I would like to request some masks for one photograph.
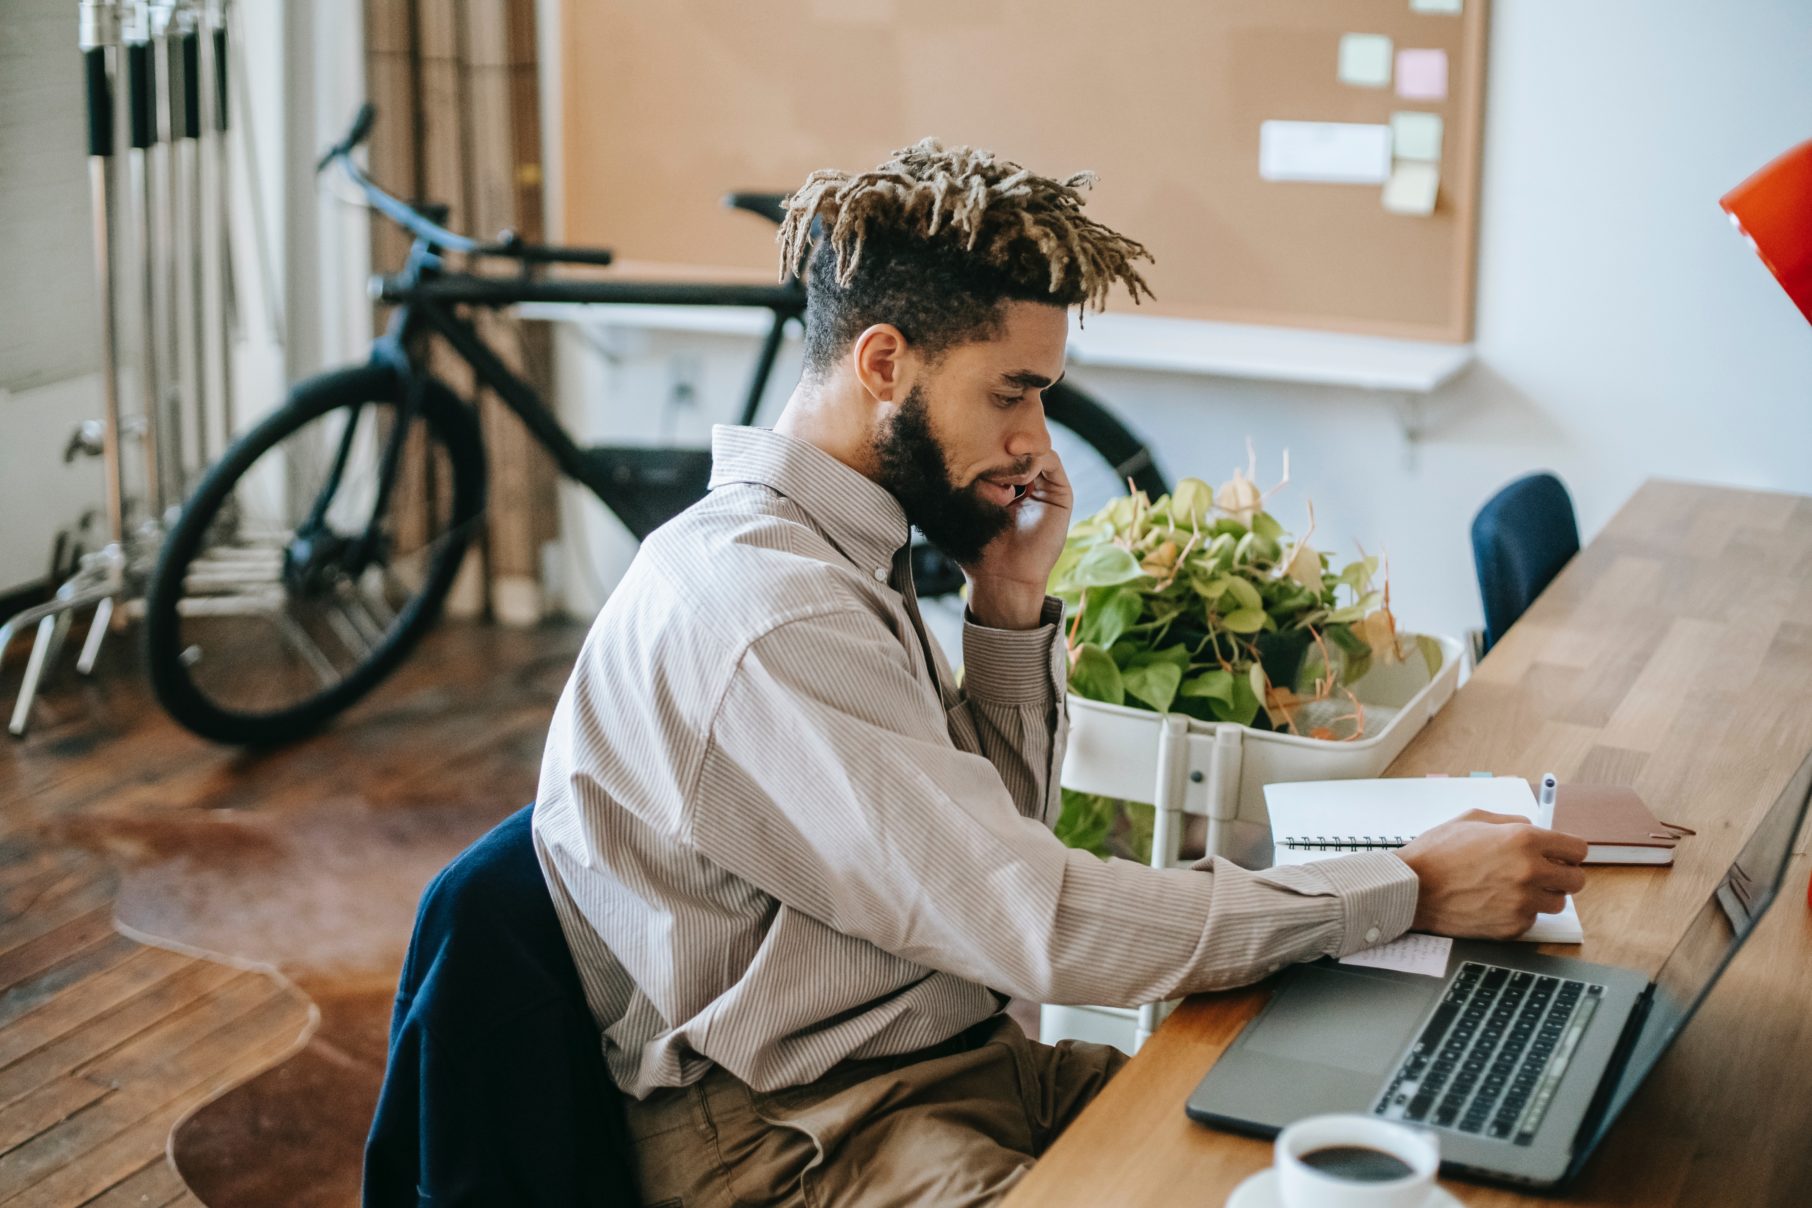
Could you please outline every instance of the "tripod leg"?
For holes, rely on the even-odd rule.
[[[26,729],[31,708],[58,622],[57,616],[53,615],[39,619],[35,639],[9,725],[10,732],[16,736],[23,735]]]
[[[114,611],[114,599],[108,596],[99,602],[77,662],[77,672],[84,676],[91,675]]]

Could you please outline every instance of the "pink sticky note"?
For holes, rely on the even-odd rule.
[[[1398,95],[1406,99],[1427,100],[1443,100],[1447,97],[1448,63],[1446,52],[1440,49],[1406,49],[1398,50],[1396,58],[1396,82]]]

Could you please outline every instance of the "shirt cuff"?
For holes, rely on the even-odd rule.
[[[1420,885],[1415,873],[1393,853],[1381,851],[1354,854],[1299,866],[1316,872],[1325,879],[1341,900],[1343,929],[1331,954],[1339,957],[1393,940],[1411,927]]]
[[[966,697],[1003,704],[1042,704],[1061,694],[1063,686],[1057,639],[1064,605],[1056,596],[1045,596],[1038,627],[1025,630],[998,629],[980,625],[965,607],[963,636],[964,668],[962,683]]]

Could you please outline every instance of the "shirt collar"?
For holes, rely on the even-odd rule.
[[[712,427],[712,489],[732,483],[747,482],[764,484],[797,503],[844,555],[865,569],[889,567],[897,551],[909,540],[909,525],[898,499],[884,487],[811,443],[769,429],[718,424]]]

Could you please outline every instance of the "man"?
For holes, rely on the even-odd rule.
[[[1513,936],[1580,886],[1584,843],[1496,817],[1451,822],[1405,848],[1256,873],[1213,858],[1192,870],[1158,870],[1068,850],[1053,837],[1066,726],[1061,605],[1044,591],[1070,522],[1071,491],[1043,421],[1040,393],[1063,375],[1068,306],[1102,302],[1115,281],[1139,298],[1141,246],[1081,215],[1083,175],[1056,182],[982,153],[926,140],[866,175],[816,172],[788,202],[782,272],[807,262],[806,370],[773,430],[717,428],[711,494],[650,537],[594,625],[553,718],[534,821],[542,863],[630,1118],[646,1201],[657,1204],[984,1204],[998,1199],[1125,1060],[1104,1046],[1033,1044],[1001,1011],[1007,998],[1130,1005],[1250,982],[1293,961],[1367,948],[1414,926],[1458,935]],[[970,579],[961,686],[919,618],[907,550],[910,523],[952,555]]]

